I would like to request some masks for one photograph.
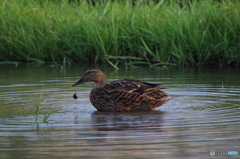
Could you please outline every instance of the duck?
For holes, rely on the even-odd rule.
[[[76,82],[71,86],[75,86],[83,84],[87,82],[95,82],[95,87],[91,90],[90,95],[90,101],[95,108],[99,111],[114,112],[139,111],[150,111],[164,104],[171,99],[176,97],[175,96],[171,96],[161,90],[169,87],[161,87],[157,84],[154,84],[133,79],[122,79],[118,80],[108,83],[105,75],[100,69],[92,68],[87,70],[83,76]],[[73,95],[76,96],[76,94]]]

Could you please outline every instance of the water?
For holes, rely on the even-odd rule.
[[[106,74],[110,81],[117,79],[129,78],[138,79],[154,83],[161,83],[165,86],[172,87],[165,91],[172,95],[178,96],[154,111],[146,112],[120,112],[116,113],[102,112],[97,112],[94,107],[90,104],[89,97],[89,92],[95,84],[89,83],[75,87],[70,86],[79,79],[85,70],[90,67],[76,66],[62,70],[59,68],[53,68],[49,66],[21,65],[17,66],[11,65],[0,65],[0,158],[75,158],[98,158],[102,159],[119,158],[183,158],[204,159],[210,158],[210,150],[215,150],[216,153],[226,151],[238,151],[240,154],[240,106],[239,102],[240,86],[240,69],[185,69],[164,67],[155,69],[141,68],[115,71],[107,66],[105,67],[100,67]],[[43,122],[44,115],[52,110],[54,108],[54,112],[50,117],[47,122]],[[40,100],[40,105],[37,121],[35,120],[36,116],[36,101]],[[239,158],[239,155],[235,156],[226,156],[223,155],[216,158]],[[75,100],[71,96],[76,92],[79,99]]]

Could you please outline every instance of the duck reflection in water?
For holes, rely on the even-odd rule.
[[[163,122],[163,118],[164,112],[155,110],[153,111],[147,111],[125,112],[101,112],[97,111],[92,113],[91,118],[91,122],[93,129],[97,131],[95,135],[99,137],[100,140],[105,140],[109,138],[107,137],[120,137],[122,136],[129,137],[134,134],[135,135],[139,135],[143,133],[148,134],[155,134],[153,133],[159,134],[162,130],[161,131],[161,126]]]

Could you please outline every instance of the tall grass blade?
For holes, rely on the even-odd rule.
[[[150,67],[154,66],[160,66],[161,63],[168,63],[185,66],[191,66],[206,65],[215,63],[219,65],[230,64],[240,64],[240,45],[239,40],[240,34],[240,1],[225,0],[209,2],[209,0],[191,0],[183,1],[175,0],[167,1],[163,0],[155,1],[140,0],[134,1],[115,1],[105,0],[95,1],[94,6],[86,0],[76,3],[71,3],[67,0],[53,0],[49,1],[43,0],[2,0],[0,8],[0,61],[10,61],[33,62],[41,63],[52,62],[64,68],[69,61],[78,62],[105,62],[115,68],[119,68],[118,64],[122,64],[130,63],[135,66],[134,61],[143,61],[148,63]]]

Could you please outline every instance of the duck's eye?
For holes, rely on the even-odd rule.
[[[86,72],[85,75],[87,75],[91,73],[90,71],[88,72]]]
[[[85,73],[85,75],[97,73],[97,71],[89,71]]]

